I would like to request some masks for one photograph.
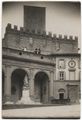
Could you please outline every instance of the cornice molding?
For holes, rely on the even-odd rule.
[[[5,59],[13,60],[17,61],[26,62],[35,63],[45,65],[51,66],[55,66],[55,63],[46,62],[42,61],[36,60],[25,58],[21,58],[13,56],[6,55],[2,55],[2,58]]]

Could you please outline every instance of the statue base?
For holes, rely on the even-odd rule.
[[[16,101],[16,104],[31,104],[29,105],[34,104],[42,104],[40,102],[36,102],[32,100],[31,99],[29,94],[29,90],[24,89],[23,92],[21,100],[20,99],[17,103]]]

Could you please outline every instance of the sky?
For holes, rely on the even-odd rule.
[[[38,1],[40,2],[11,2],[7,3],[9,2],[4,2],[3,6],[2,17],[2,37],[4,37],[5,29],[5,28],[7,24],[7,23],[11,23],[13,25],[11,26],[16,25],[18,26],[18,28],[22,26],[23,28],[24,24],[24,10],[23,6],[25,5],[36,6],[45,7],[46,9],[46,29],[47,33],[49,31],[53,33],[57,34],[57,36],[60,34],[64,35],[62,36],[67,35],[69,37],[70,35],[77,36],[78,36],[79,46],[77,47],[80,47],[81,35],[81,18],[80,7],[80,3],[78,2],[42,2]]]

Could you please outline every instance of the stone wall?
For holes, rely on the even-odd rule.
[[[80,89],[80,85],[79,81],[54,81],[54,100],[60,100],[61,101],[60,98],[60,93],[63,93],[64,95],[63,101],[64,99],[67,100],[65,99],[70,99],[70,102],[73,103],[79,103],[80,96],[80,92],[79,87]],[[61,92],[58,90],[63,89],[64,91],[65,92]],[[61,102],[60,102],[60,103],[61,103]]]
[[[64,55],[56,57],[56,80],[59,80],[59,73],[60,71],[64,71],[65,75],[64,80],[69,80],[70,78],[69,73],[71,70],[75,72],[75,79],[72,80],[80,80],[80,56],[76,56],[72,55],[68,56],[62,56]],[[72,59],[75,63],[75,66],[74,67],[70,67],[69,64],[69,63]],[[60,65],[59,62],[60,61],[63,60],[64,62],[64,68],[59,68]]]
[[[78,39],[75,35],[74,39],[73,36],[68,36],[70,37],[59,35],[58,38],[56,34],[52,35],[53,34],[49,32],[48,35],[44,30],[43,32],[39,31],[29,30],[25,30],[24,28],[20,28],[20,30],[17,29],[17,26],[14,26],[14,28],[11,27],[11,24],[8,24],[6,28],[6,31],[5,36],[3,40],[3,47],[7,47],[15,49],[20,49],[18,50],[26,48],[27,51],[32,51],[33,53],[36,48],[39,49],[40,47],[41,53],[46,54],[52,54],[59,53],[57,54],[64,53],[77,53],[78,51]]]

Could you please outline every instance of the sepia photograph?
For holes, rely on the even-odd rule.
[[[2,4],[2,62],[2,118],[5,119],[29,119],[33,118],[37,119],[53,119],[51,118],[58,119],[80,119],[81,115],[80,116],[81,100],[81,81],[80,83],[81,77],[81,39],[81,2],[77,1],[3,1]]]

